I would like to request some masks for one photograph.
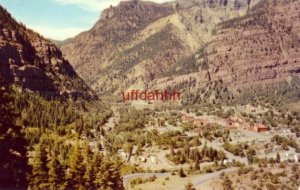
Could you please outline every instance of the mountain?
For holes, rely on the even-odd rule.
[[[128,89],[161,89],[174,88],[184,93],[185,103],[195,103],[203,101],[213,103],[232,103],[243,102],[260,97],[281,97],[291,100],[299,100],[299,22],[299,1],[287,0],[283,1],[237,0],[205,1],[191,0],[187,1],[179,0],[169,3],[159,4],[141,1],[124,1],[115,7],[111,7],[103,11],[100,19],[91,30],[83,33],[65,43],[61,48],[64,54],[71,62],[79,74],[98,94],[115,93]]]
[[[22,24],[16,22],[8,12],[0,5],[0,76],[6,79],[11,84],[16,84],[25,89],[36,92],[46,97],[56,97],[58,96],[68,98],[76,98],[81,97],[87,99],[95,97],[94,93],[76,73],[70,63],[63,58],[62,53],[55,45],[38,34],[27,28]]]
[[[248,7],[245,0],[235,1],[182,1],[160,4],[150,2],[136,1],[122,1],[118,6],[109,8],[103,11],[99,20],[91,30],[82,33],[65,43],[61,48],[65,56],[72,64],[81,77],[100,94],[114,92],[124,89],[131,88],[146,88],[150,82],[165,76],[180,60],[194,53],[200,48],[210,41],[216,25],[227,20],[246,14]],[[258,1],[253,1],[253,5],[257,2]]]
[[[219,24],[216,28],[215,34],[207,45],[189,58],[188,64],[193,65],[194,70],[186,74],[182,74],[174,72],[172,77],[167,77],[160,80],[156,86],[172,86],[179,89],[187,89],[185,83],[194,87],[188,92],[193,96],[193,103],[200,101],[207,100],[211,102],[224,102],[241,103],[253,100],[260,96],[270,100],[270,97],[279,101],[281,97],[290,101],[299,101],[300,97],[300,59],[299,55],[300,47],[300,17],[299,13],[300,1],[285,0],[287,1],[263,1],[255,6],[244,16],[233,19]],[[186,64],[182,64],[178,67],[185,68]]]

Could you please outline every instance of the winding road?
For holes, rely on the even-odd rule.
[[[227,173],[232,172],[237,170],[237,168],[229,168],[225,169],[211,173],[200,175],[192,176],[188,178],[191,183],[195,186],[198,186],[208,181],[212,180],[212,179],[220,176],[222,172]],[[137,174],[132,174],[124,176],[123,179],[124,186],[126,187],[129,185],[130,181],[139,177],[141,178],[145,178],[150,177],[154,175],[157,177],[167,177],[171,174],[169,173],[135,173]],[[179,185],[177,185],[173,187],[172,186],[172,190],[184,190],[185,186],[185,183]]]

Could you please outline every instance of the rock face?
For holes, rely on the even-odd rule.
[[[94,93],[83,81],[77,74],[69,63],[69,62],[64,59],[60,50],[53,44],[36,33],[16,22],[4,8],[0,6],[0,76],[4,77],[11,83],[15,83],[26,89],[37,92],[46,97],[61,96],[68,98],[76,98],[81,97],[86,98],[90,98],[94,97]]]
[[[288,1],[264,1],[255,6],[244,16],[221,23],[216,27],[216,31],[210,42],[202,49],[192,56],[192,61],[195,65],[194,70],[186,74],[181,75],[175,74],[176,77],[167,77],[158,81],[157,87],[166,85],[186,87],[181,85],[182,81],[188,81],[192,79],[194,86],[194,94],[204,95],[209,91],[214,90],[214,93],[210,93],[210,97],[204,98],[216,99],[224,94],[229,95],[228,99],[235,98],[234,103],[239,98],[243,100],[260,96],[268,97],[269,95],[277,97],[285,97],[291,100],[300,100],[300,76],[299,72],[300,62],[300,16],[299,12],[300,8],[300,1],[286,0]],[[222,88],[217,87],[222,85]],[[205,92],[201,94],[200,91]],[[185,67],[185,65],[180,66]]]
[[[290,0],[279,1],[267,0],[179,0],[174,2],[162,4],[134,1],[121,2],[118,7],[111,7],[102,13],[101,18],[91,30],[83,33],[70,40],[62,47],[62,51],[75,67],[80,76],[90,84],[99,94],[117,92],[121,90],[133,88],[151,88],[156,89],[173,87],[184,91],[192,86],[195,94],[205,93],[200,97],[212,100],[217,99],[223,91],[227,99],[232,100],[236,97],[250,97],[259,95],[264,96],[271,94],[299,99],[300,80],[299,75],[299,67],[300,1]]]
[[[117,92],[122,89],[139,87],[144,89],[153,81],[163,77],[176,67],[176,63],[195,52],[210,40],[216,25],[231,18],[234,18],[245,14],[248,8],[246,5],[246,0],[239,0],[240,4],[239,8],[234,9],[235,1],[230,0],[226,3],[222,1],[203,1],[189,0],[160,4],[150,2],[136,1],[122,1],[118,6],[109,8],[103,11],[100,19],[91,30],[83,33],[65,43],[61,48],[65,56],[69,60],[81,77],[99,94]]]
[[[256,7],[244,17],[220,25],[217,33],[211,43],[206,49],[207,57],[211,67],[210,71],[213,79],[218,79],[222,78],[233,86],[243,88],[263,84],[278,84],[281,82],[286,82],[288,87],[288,83],[293,86],[291,81],[295,81],[299,80],[299,74],[295,72],[300,65],[300,59],[299,55],[300,47],[300,17],[299,13],[300,5],[300,1],[277,1],[265,1]],[[219,68],[218,72],[213,73],[213,68]],[[299,87],[300,83],[296,83]]]

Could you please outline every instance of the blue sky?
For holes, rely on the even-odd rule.
[[[18,21],[24,23],[28,27],[40,33],[45,37],[57,40],[63,40],[68,38],[73,37],[83,31],[89,30],[95,23],[99,19],[101,11],[111,5],[116,6],[121,0],[0,0],[0,4],[8,10],[13,16]],[[151,0],[159,3],[169,1],[167,0]]]

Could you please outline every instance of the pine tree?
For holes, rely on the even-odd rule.
[[[200,170],[200,164],[199,157],[197,154],[194,168],[196,170]]]
[[[182,178],[186,177],[186,175],[181,167],[179,171],[179,176]]]
[[[16,125],[16,120],[18,116],[15,112],[13,104],[13,99],[11,95],[13,93],[8,84],[4,79],[0,77],[0,134],[0,188],[17,188],[26,189],[28,185],[26,178],[26,174],[30,171],[30,167],[28,165],[28,160],[26,156],[26,149],[27,143],[24,138],[20,127]]]
[[[277,151],[276,158],[276,162],[279,163],[280,163],[281,159],[280,155]]]
[[[98,156],[97,158],[95,153],[93,157],[93,154],[89,146],[90,145],[86,145],[84,152],[84,161],[86,168],[85,172],[84,177],[85,184],[84,184],[87,189],[95,189],[94,184],[95,177],[95,173],[96,171],[94,170],[95,166],[94,165],[98,163],[98,164],[101,163],[101,159],[98,159]]]
[[[125,151],[128,155],[128,157],[127,161],[129,161],[132,155],[133,148],[133,144],[132,143],[128,143],[124,145],[125,147],[124,146]]]
[[[228,0],[224,0],[223,3],[224,6],[227,6],[228,2]]]
[[[249,150],[248,148],[247,155],[247,159],[249,163],[252,163],[254,159],[254,155],[256,154],[255,150],[250,148]]]
[[[97,170],[98,171],[94,182],[96,186],[97,189],[102,190],[116,190],[114,189],[120,190],[124,190],[122,176],[121,178],[120,169],[120,163],[117,161],[103,160],[100,166]]]
[[[48,188],[48,170],[47,163],[48,161],[47,156],[46,145],[39,143],[35,149],[34,154],[32,165],[32,173],[31,178],[30,185],[32,189],[39,189]]]
[[[232,190],[233,189],[232,184],[232,182],[227,175],[225,176],[224,176],[222,184],[223,185],[223,189],[226,190]]]
[[[67,187],[71,189],[75,189],[79,190],[84,189],[84,184],[85,184],[84,180],[85,168],[84,163],[84,159],[82,155],[79,145],[78,141],[74,147],[73,146],[73,150],[71,153],[69,163],[69,171],[67,175],[67,180],[68,182]]]
[[[89,189],[95,189],[95,187],[94,183],[96,176],[95,178],[95,174],[96,172],[94,168],[93,163],[88,163],[86,166],[86,170],[84,176],[85,183],[85,187]]]
[[[48,175],[49,176],[48,181],[50,189],[53,190],[64,189],[65,173],[64,168],[60,161],[59,160],[59,152],[57,148],[55,147],[52,154],[51,155],[48,165],[49,170]]]
[[[185,186],[185,190],[196,190],[192,183],[190,182],[188,182]]]

